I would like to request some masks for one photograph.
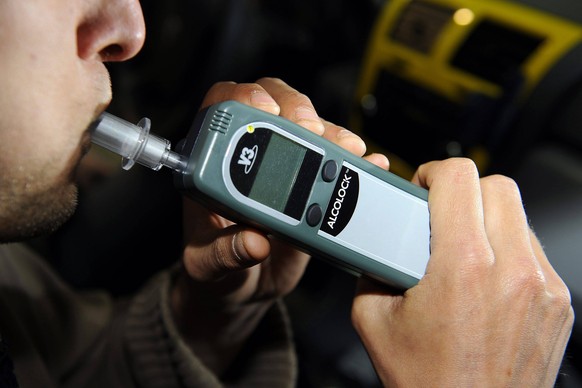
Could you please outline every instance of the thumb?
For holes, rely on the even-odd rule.
[[[260,232],[252,229],[243,228],[237,225],[233,225],[224,229],[210,241],[205,244],[187,246],[184,252],[184,261],[185,269],[191,277],[199,281],[206,281],[217,280],[231,273],[251,267],[264,261],[270,254],[270,243],[267,237]]]

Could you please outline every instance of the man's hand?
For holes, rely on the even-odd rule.
[[[202,354],[207,365],[218,373],[227,367],[248,336],[253,331],[265,312],[277,298],[287,294],[297,285],[308,263],[308,255],[276,240],[259,231],[232,222],[189,200],[184,201],[185,249],[183,259],[184,271],[172,293],[172,303],[174,314],[184,336],[197,353]],[[366,146],[359,137],[348,131],[319,118],[310,100],[278,79],[265,78],[251,84],[220,83],[211,88],[203,102],[203,107],[226,100],[235,100],[286,118],[320,135],[359,156],[365,154]],[[388,160],[380,155],[370,155],[368,159],[383,168],[388,168]]]
[[[370,282],[361,281],[358,294],[354,301],[352,319],[384,384],[388,386],[435,387],[551,387],[554,383],[573,324],[574,316],[568,289],[549,263],[539,242],[529,227],[516,183],[506,177],[492,176],[480,179],[473,163],[462,158],[422,165],[412,180],[429,189],[429,205],[431,217],[431,255],[425,275],[418,284],[401,295],[392,294]]]

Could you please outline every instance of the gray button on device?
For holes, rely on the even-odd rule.
[[[332,182],[337,176],[339,170],[338,165],[334,160],[328,160],[328,161],[324,163],[324,165],[322,169],[322,177],[324,181],[328,182]]]
[[[316,204],[312,204],[308,209],[306,213],[306,220],[307,224],[313,227],[317,226],[320,222],[323,217],[323,213],[321,208],[320,205]]]

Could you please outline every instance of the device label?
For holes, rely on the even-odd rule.
[[[239,157],[238,164],[244,166],[244,173],[248,175],[252,169],[254,165],[258,151],[258,147],[259,146],[255,145],[251,148],[245,147],[243,148]]]
[[[335,186],[331,200],[329,204],[322,224],[320,230],[333,236],[337,236],[347,225],[352,217],[358,201],[359,191],[359,178],[358,173],[344,166],[343,166],[340,174]]]
[[[230,176],[234,185],[241,194],[248,196],[251,191],[265,155],[264,151],[269,143],[272,135],[272,131],[266,128],[255,128],[251,131],[247,131],[239,140],[231,159],[229,168]]]
[[[430,254],[430,217],[427,201],[416,196],[345,161],[342,168],[342,176],[338,177],[334,193],[329,206],[331,209],[341,207],[335,202],[342,199],[339,190],[342,184],[346,187],[349,176],[357,176],[359,189],[356,207],[350,214],[349,221],[338,234],[338,222],[344,219],[344,208],[348,199],[344,198],[337,220],[332,230],[327,223],[330,219],[330,209],[328,209],[325,219],[318,235],[337,244],[397,270],[419,279],[424,275]],[[347,191],[347,197],[352,193],[353,177]],[[349,170],[348,177],[345,176],[346,166]]]

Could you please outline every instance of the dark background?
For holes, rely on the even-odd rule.
[[[302,0],[277,2],[238,0],[142,0],[147,28],[146,44],[139,56],[127,63],[109,65],[114,88],[114,101],[109,111],[135,123],[142,115],[152,118],[154,132],[170,139],[174,145],[187,131],[207,89],[216,81],[252,82],[263,76],[279,77],[311,98],[320,115],[347,127],[355,87],[373,23],[388,2],[367,0]],[[89,189],[82,188],[79,209],[69,223],[51,239],[42,242],[52,263],[70,283],[79,288],[104,287],[116,295],[124,295],[137,289],[152,273],[173,263],[179,257],[181,240],[181,203],[168,171],[158,173],[139,167],[127,171],[93,176]],[[547,113],[535,132],[523,134],[523,121],[531,117],[527,111],[520,111],[509,130],[512,140],[494,156],[495,162],[485,174],[500,172],[512,176],[521,186],[526,208],[552,262],[571,288],[576,309],[582,295],[580,290],[582,223],[582,143],[561,135],[566,131],[579,134],[581,89],[577,83],[552,100],[544,101]],[[296,334],[300,365],[300,387],[376,387],[378,382],[370,363],[349,322],[350,308],[355,282],[353,277],[325,263],[312,261],[299,287],[288,299]],[[579,386],[580,362],[580,326],[574,332],[558,384],[568,387]],[[577,1],[519,1],[569,16],[581,10]],[[421,161],[428,156],[417,151],[413,160]]]

